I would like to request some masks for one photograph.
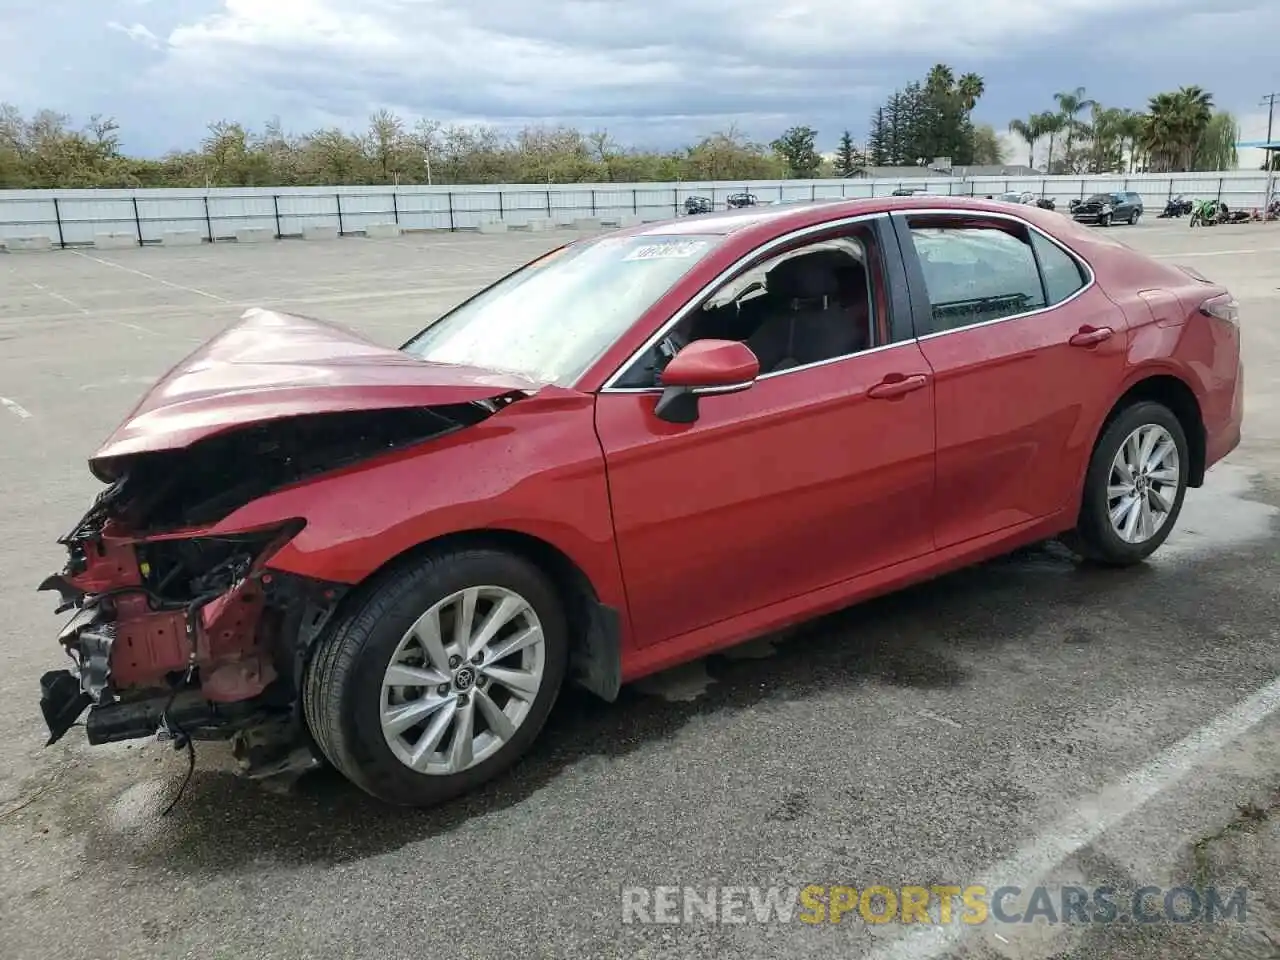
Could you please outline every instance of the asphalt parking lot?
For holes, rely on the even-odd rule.
[[[638,684],[613,705],[566,694],[530,758],[479,794],[426,813],[383,809],[325,771],[286,784],[239,781],[221,747],[201,744],[195,778],[171,815],[158,816],[185,773],[185,757],[152,742],[87,748],[77,730],[47,750],[36,700],[39,674],[60,665],[51,600],[33,589],[63,561],[55,542],[98,488],[83,462],[154,378],[249,306],[270,306],[345,322],[392,344],[480,285],[564,239],[565,234],[419,235],[389,240],[0,255],[0,488],[7,493],[0,557],[0,955],[18,960],[129,958],[721,957],[1280,958],[1280,420],[1280,223],[1188,230],[1185,220],[1113,228],[1116,238],[1227,283],[1241,302],[1247,390],[1244,442],[1187,501],[1177,533],[1147,566],[1117,573],[1079,567],[1057,548],[1031,549]],[[972,885],[1248,886],[1248,919],[1222,924],[995,924],[922,928],[861,922],[622,924],[621,888],[657,886]]]

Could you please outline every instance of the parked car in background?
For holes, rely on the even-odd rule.
[[[684,204],[685,214],[690,215],[708,213],[714,211],[714,203],[710,198],[699,196],[690,196],[685,200]]]
[[[754,195],[746,192],[730,195],[726,201],[727,208],[739,208],[755,206],[759,203],[758,198]]]
[[[1239,443],[1243,412],[1238,307],[1228,290],[1192,271],[1143,255],[1036,207],[946,196],[823,201],[651,223],[569,243],[495,282],[394,349],[322,320],[253,309],[162,377],[88,461],[103,489],[65,536],[66,566],[42,584],[72,616],[53,651],[74,664],[41,677],[41,708],[54,743],[86,712],[86,739],[95,744],[166,733],[176,745],[229,738],[251,774],[321,757],[367,792],[395,804],[428,805],[472,790],[515,762],[533,743],[566,681],[611,701],[624,683],[876,595],[1057,535],[1084,557],[1119,567],[1142,562],[1171,534],[1188,490]]]
[[[1114,223],[1136,224],[1144,211],[1143,201],[1138,193],[1130,191],[1095,194],[1081,201],[1071,201],[1070,211],[1074,220],[1083,223],[1095,223],[1101,226],[1109,226]]]

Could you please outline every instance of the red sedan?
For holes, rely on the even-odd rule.
[[[1031,542],[1061,536],[1084,557],[1107,564],[1140,563],[1171,534],[1187,490],[1240,442],[1243,384],[1236,303],[1226,289],[1185,268],[1158,262],[1046,210],[977,200],[912,197],[755,208],[652,224],[570,244],[528,264],[449,312],[397,350],[313,319],[254,310],[166,374],[89,462],[105,489],[64,539],[67,568],[45,582],[75,614],[59,638],[76,667],[42,677],[42,707],[53,742],[82,715],[92,744],[165,733],[177,741],[228,738],[251,774],[324,758],[367,792],[396,804],[426,805],[468,791],[511,764],[531,745],[566,679],[611,700],[623,682]]]

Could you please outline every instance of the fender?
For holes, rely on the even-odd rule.
[[[627,606],[616,552],[604,461],[594,429],[594,396],[549,386],[476,425],[416,447],[336,470],[254,500],[224,518],[212,531],[216,534],[295,517],[307,521],[303,530],[270,558],[270,569],[332,583],[357,585],[404,552],[442,536],[480,530],[510,531],[543,540],[568,557],[587,578],[601,603],[623,612]]]

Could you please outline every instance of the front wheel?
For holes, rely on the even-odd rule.
[[[1106,214],[1099,217],[1099,222],[1100,226],[1105,227],[1109,227],[1112,222],[1112,217],[1110,214]]]
[[[1146,559],[1169,537],[1181,510],[1187,486],[1190,458],[1185,432],[1177,418],[1165,405],[1145,400],[1126,409],[1110,423],[1098,441],[1087,470],[1077,528],[1063,540],[1084,558],[1111,565],[1131,565]]]
[[[514,763],[529,747],[545,723],[564,677],[568,644],[566,620],[555,588],[537,568],[519,556],[493,549],[461,549],[419,558],[375,583],[318,644],[304,681],[304,715],[318,745],[329,761],[358,787],[385,801],[404,806],[429,806],[472,790]]]

